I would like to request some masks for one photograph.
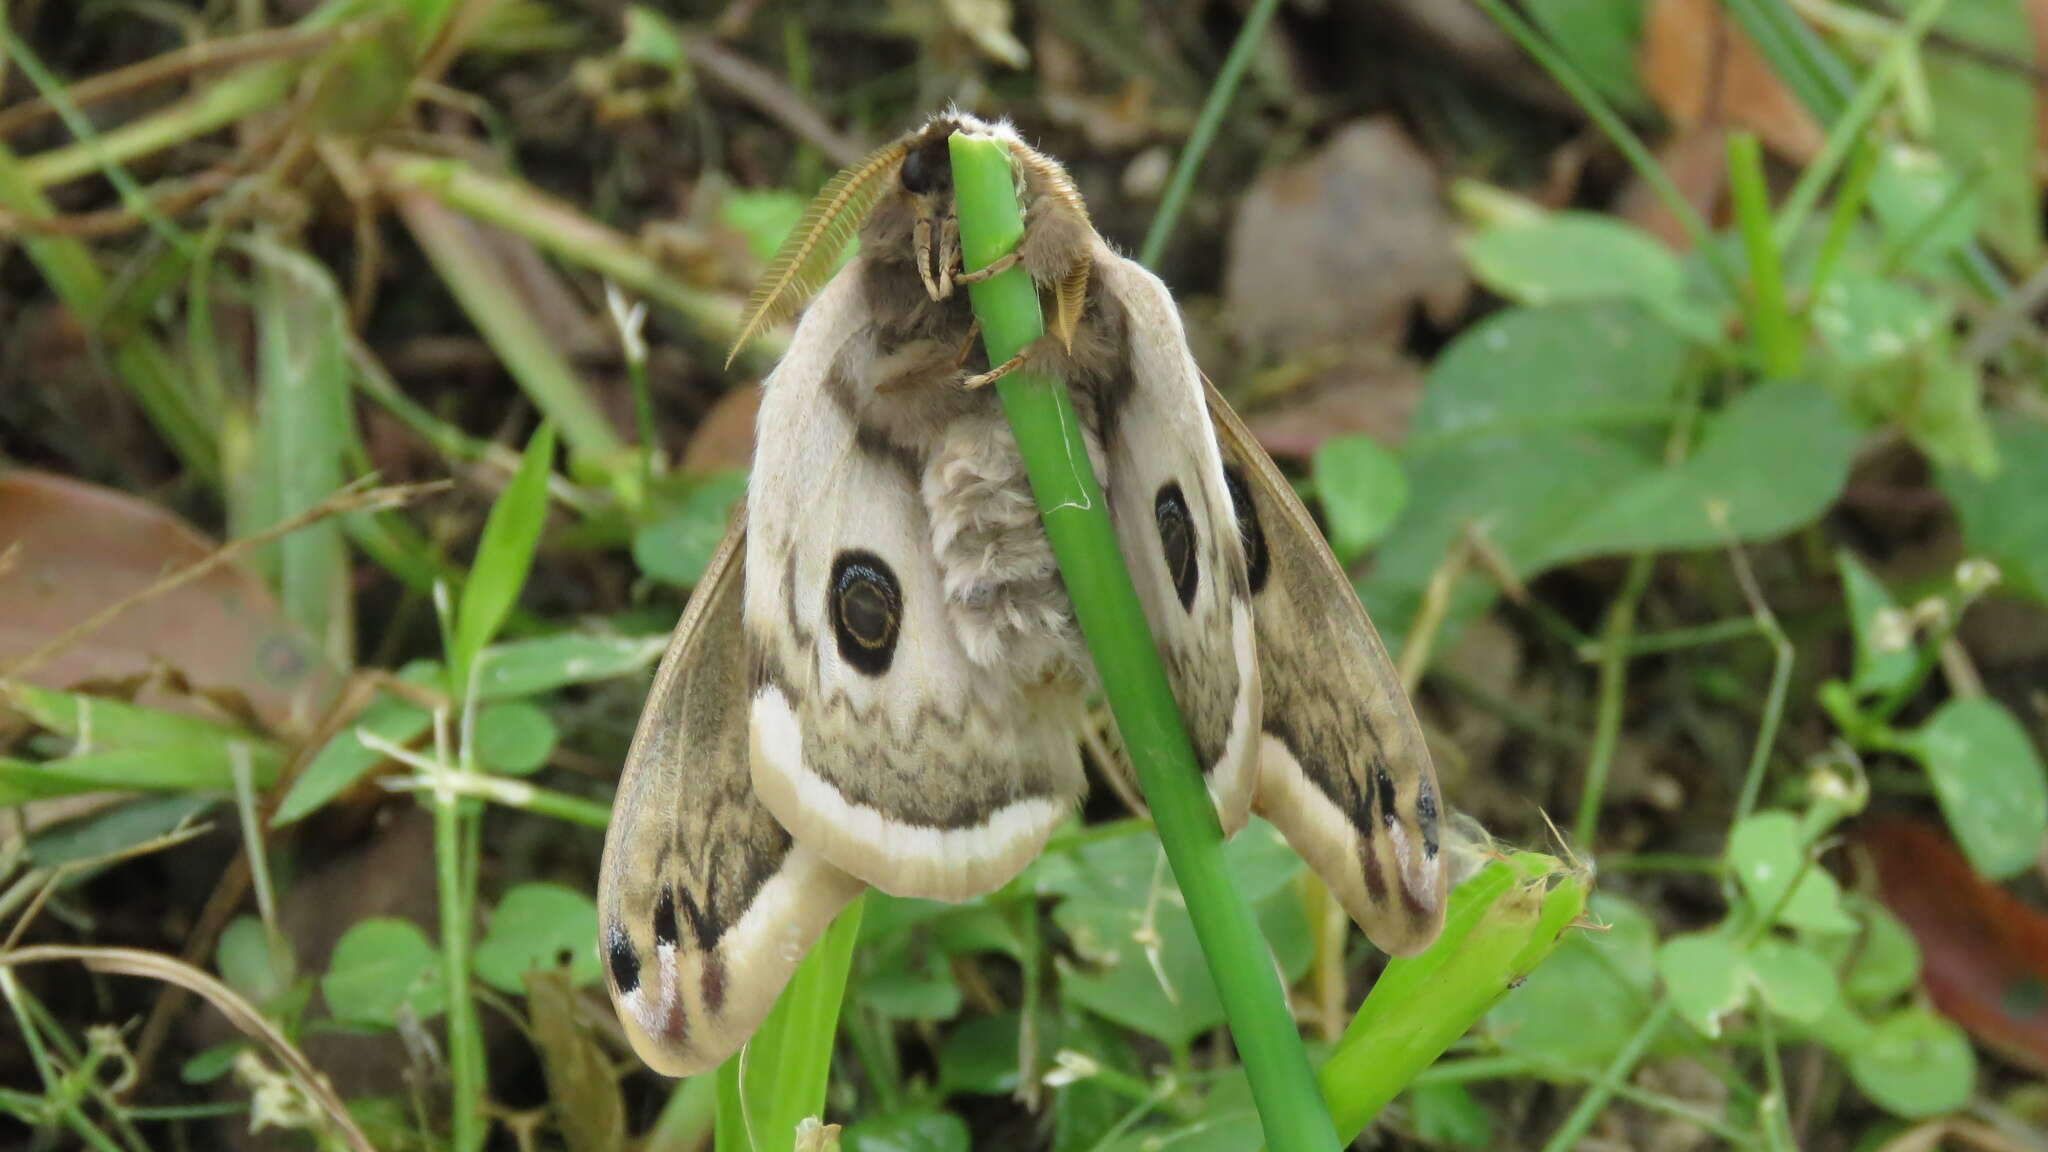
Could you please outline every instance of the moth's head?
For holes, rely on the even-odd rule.
[[[933,262],[957,261],[957,238],[949,238],[944,225],[954,213],[950,139],[954,133],[1001,140],[1008,144],[1027,198],[1050,193],[1085,225],[1087,212],[1063,167],[1023,143],[1007,120],[986,121],[952,107],[838,174],[823,188],[758,283],[733,355],[757,332],[794,315],[830,276],[848,242],[865,229],[864,249],[876,260],[906,262],[917,258],[933,277],[939,273]],[[919,220],[930,233],[922,243],[915,239]]]

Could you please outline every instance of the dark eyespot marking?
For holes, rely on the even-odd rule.
[[[612,924],[606,933],[605,948],[614,986],[619,995],[623,996],[632,994],[639,986],[639,961],[628,935],[620,925]]]
[[[655,941],[658,947],[675,947],[679,940],[676,906],[673,889],[670,885],[664,884],[657,901],[654,913],[654,929]]]
[[[828,594],[830,598],[829,609],[841,658],[857,670],[869,676],[879,676],[889,669],[900,631],[902,608],[900,585],[890,568],[880,557],[863,550],[850,550],[840,553],[834,562]]]
[[[1375,783],[1377,794],[1377,801],[1382,822],[1389,829],[1393,828],[1399,819],[1395,809],[1396,799],[1394,785],[1383,764],[1375,766]]]
[[[1236,466],[1227,464],[1225,468],[1226,484],[1235,514],[1247,561],[1247,573],[1251,593],[1255,596],[1261,592],[1269,575],[1270,560],[1264,535],[1248,483],[1242,470]]]
[[[1436,801],[1429,779],[1425,778],[1419,785],[1415,807],[1418,822],[1423,840],[1426,857],[1433,860],[1439,851],[1438,816]]]
[[[1198,544],[1197,529],[1190,514],[1181,489],[1177,482],[1170,481],[1160,488],[1155,498],[1155,517],[1168,570],[1183,608],[1192,612],[1192,605],[1199,583]]]
[[[947,137],[939,136],[929,144],[911,151],[904,157],[898,177],[905,190],[917,196],[937,191],[941,191],[950,186],[952,178]]]

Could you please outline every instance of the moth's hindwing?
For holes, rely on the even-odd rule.
[[[1223,465],[1206,410],[1204,385],[1185,338],[1179,313],[1162,281],[1141,266],[1096,242],[1095,275],[1123,313],[1128,334],[1128,380],[1098,397],[1100,431],[1107,459],[1108,500],[1118,536],[1223,829],[1234,834],[1247,820],[1257,780],[1257,729],[1261,708],[1261,684],[1246,556],[1234,516]]]
[[[1256,811],[1272,822],[1319,875],[1376,946],[1393,955],[1414,954],[1433,942],[1442,924],[1446,892],[1445,870],[1439,857],[1440,805],[1433,766],[1404,690],[1359,599],[1293,489],[1213,386],[1207,404],[1217,429],[1248,555],[1264,700]]]
[[[748,549],[745,625],[751,668],[749,685],[753,778],[760,799],[799,840],[844,870],[892,894],[958,901],[998,888],[1033,858],[1085,788],[1075,737],[1080,701],[1078,687],[1049,685],[970,659],[951,614],[921,484],[931,454],[956,426],[938,420],[907,431],[876,423],[890,399],[877,400],[864,373],[879,355],[858,262],[835,277],[805,313],[788,354],[766,382],[750,495],[753,523]],[[908,391],[922,404],[935,393],[920,385]]]
[[[634,1049],[652,1068],[676,1077],[711,1068],[740,1047],[753,1032],[818,934],[862,886],[796,842],[755,798],[749,775],[746,676],[741,623],[743,519],[736,522],[695,592],[660,665],[620,780],[603,856],[599,893],[599,946],[611,998]]]

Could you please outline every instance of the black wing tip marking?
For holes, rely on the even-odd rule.
[[[604,948],[616,994],[620,996],[630,995],[639,988],[640,960],[625,929],[614,921],[606,930]]]

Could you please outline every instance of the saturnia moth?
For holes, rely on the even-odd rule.
[[[1359,600],[1288,482],[1197,368],[1166,286],[1098,236],[1067,171],[998,124],[949,110],[840,173],[819,195],[756,289],[740,342],[802,311],[789,351],[766,379],[747,498],[676,628],[638,725],[615,801],[600,877],[600,947],[610,993],[635,1050],[655,1069],[678,1076],[713,1067],[747,1041],[824,925],[866,886],[901,895],[961,902],[1014,878],[1073,811],[1086,786],[1077,737],[1096,681],[991,380],[1021,364],[1059,376],[1072,392],[1093,466],[1223,829],[1234,834],[1255,811],[1277,827],[1378,947],[1400,955],[1423,949],[1440,930],[1446,891],[1435,775],[1409,704]],[[1012,156],[1026,227],[1016,251],[980,273],[962,270],[948,147],[953,132],[1000,138]],[[963,284],[1022,263],[1052,317],[1046,337],[1007,365],[987,366]],[[837,267],[856,233],[858,256]]]

